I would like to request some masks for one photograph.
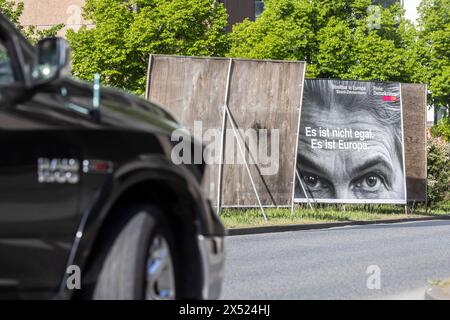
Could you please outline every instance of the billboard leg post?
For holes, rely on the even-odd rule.
[[[147,101],[148,100],[150,99],[150,90],[151,72],[153,64],[153,56],[151,53],[149,57],[147,72],[146,85],[145,97]]]
[[[295,203],[293,200],[291,203],[291,215],[293,215],[295,210],[294,209]]]
[[[221,212],[222,196],[222,186],[223,174],[224,152],[225,140],[226,134],[225,136],[226,124],[227,116],[225,108],[224,108],[223,112],[222,129],[221,141],[220,154],[218,179],[217,196],[217,213],[220,217]]]
[[[232,67],[233,63],[233,59],[230,59],[227,75],[227,81],[224,100],[223,113],[222,125],[220,154],[219,167],[218,181],[217,200],[217,213],[220,217],[221,212],[222,198],[222,189],[223,171],[224,157],[226,137],[227,110],[228,106],[229,94],[229,90],[231,79]]]
[[[308,195],[301,179],[297,169],[295,169],[295,173],[298,180],[302,189],[303,193],[304,193],[307,200],[307,202],[311,210],[314,211],[314,209],[310,201],[310,199]],[[291,212],[293,215],[293,204],[292,207],[292,212]]]

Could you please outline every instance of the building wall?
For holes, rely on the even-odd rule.
[[[231,26],[237,23],[242,22],[245,18],[249,18],[251,20],[255,20],[255,0],[221,0],[227,9],[229,16],[229,20],[228,18],[229,25],[228,29],[231,29]]]
[[[64,36],[67,28],[78,30],[83,25],[91,25],[81,17],[82,8],[86,0],[20,0],[24,2],[24,12],[21,18],[21,24],[24,26],[35,26],[39,29],[46,29],[54,25],[62,23],[66,26],[59,34],[60,36]]]
[[[85,0],[20,0],[24,2],[24,12],[21,18],[21,24],[25,26],[35,26],[39,29],[45,29],[57,24],[63,23],[67,26],[58,34],[63,37],[67,28],[78,30],[83,25],[91,26],[91,24],[83,19],[81,14]],[[255,0],[219,0],[224,4],[228,11],[229,15],[229,26],[241,22],[246,18],[253,20],[255,19]]]

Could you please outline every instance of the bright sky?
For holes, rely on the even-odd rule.
[[[418,17],[417,10],[417,6],[420,4],[421,0],[404,0],[404,8],[406,12],[405,15],[406,18],[414,22],[415,22]],[[431,109],[427,109],[427,121],[431,123],[434,119],[434,110],[433,108]]]
[[[406,12],[405,17],[406,15],[406,18],[414,22],[415,22],[418,16],[417,11],[417,7],[420,4],[421,0],[404,0],[404,8]]]

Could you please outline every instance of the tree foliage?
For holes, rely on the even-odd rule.
[[[450,144],[446,142],[443,138],[439,138],[429,136],[427,146],[428,183],[428,200],[430,204],[434,205],[444,200],[450,189]]]
[[[425,68],[423,73],[418,75],[417,80],[428,83],[432,101],[435,106],[445,107],[448,111],[450,107],[450,0],[422,0],[418,10],[420,15],[418,30],[419,36],[417,52],[419,61]]]
[[[35,27],[37,26],[30,26],[27,28],[22,30],[24,34],[32,44],[36,44],[39,40],[50,37],[55,37],[58,33],[64,26],[64,24],[58,24],[45,29],[39,29]]]
[[[431,133],[436,137],[441,137],[450,143],[450,117],[446,117],[442,118],[437,125],[433,126],[431,129]]]
[[[69,31],[67,35],[73,50],[73,59],[74,75],[84,79],[92,79],[93,73],[101,73],[107,84],[139,93],[143,92],[145,88],[146,71],[149,54],[166,54],[212,56],[224,56],[228,50],[227,36],[224,30],[227,23],[227,14],[223,5],[216,0],[138,0],[134,1],[112,0],[87,0],[83,13],[84,18],[93,22],[96,26],[92,29],[82,28],[77,32]]]
[[[12,23],[19,26],[19,19],[23,12],[24,6],[23,2],[20,2],[16,3],[16,1],[10,0],[0,0],[0,9],[1,13],[2,13],[9,18]]]
[[[20,17],[22,16],[24,9],[24,4],[22,1],[4,0],[0,0],[0,12],[4,14],[31,42],[35,44],[41,39],[54,36],[65,26],[63,24],[59,24],[51,27],[47,29],[38,29],[34,26],[30,26],[26,28],[20,25]]]
[[[304,60],[308,62],[307,77],[313,77],[389,81],[409,81],[413,75],[413,71],[421,68],[412,57],[411,46],[415,41],[415,28],[404,16],[404,11],[399,3],[384,9],[380,7],[371,7],[371,0],[265,0],[266,9],[256,21],[247,20],[232,29],[230,55],[237,57]]]

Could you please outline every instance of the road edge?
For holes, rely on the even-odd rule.
[[[383,224],[391,224],[409,222],[431,221],[436,220],[450,220],[450,215],[444,215],[442,216],[424,217],[414,218],[392,219],[377,220],[371,221],[366,220],[360,221],[335,222],[329,223],[296,224],[292,225],[283,225],[265,226],[255,227],[235,228],[227,229],[227,236],[249,235],[253,234],[274,233],[294,231],[301,231],[321,229],[327,229],[337,227]]]

